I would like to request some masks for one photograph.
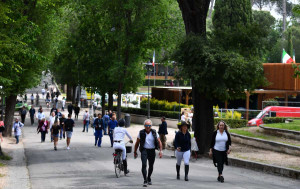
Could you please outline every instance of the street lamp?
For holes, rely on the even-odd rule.
[[[147,106],[148,114],[147,118],[150,119],[150,66],[152,66],[152,63],[149,62],[146,64],[147,68],[148,80],[148,102]]]

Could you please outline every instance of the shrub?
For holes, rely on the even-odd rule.
[[[235,112],[230,111],[226,111],[225,118],[228,119],[241,119],[242,114],[240,112],[234,111]]]
[[[241,119],[228,119],[214,118],[214,123],[216,126],[218,122],[222,120],[231,128],[238,128],[245,127],[247,124],[247,120]]]
[[[174,111],[179,112],[179,103],[175,102],[169,102],[165,100],[158,100],[154,98],[151,98],[150,101],[150,109],[153,110],[171,111]],[[140,104],[140,107],[143,108],[147,109],[148,98],[143,98]],[[189,106],[184,104],[180,104],[180,108],[190,108],[193,106]]]
[[[265,124],[280,123],[284,123],[287,118],[277,117],[267,117],[263,118],[264,125]]]

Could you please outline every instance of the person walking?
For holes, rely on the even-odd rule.
[[[4,123],[1,117],[0,119],[0,138],[2,143],[3,141],[3,135],[2,134],[5,129]]]
[[[25,103],[27,103],[27,95],[26,93],[24,97],[25,99]]]
[[[64,111],[66,101],[64,96],[61,102],[62,104],[62,111]]]
[[[33,106],[34,102],[34,96],[32,92],[31,99],[31,103]]]
[[[46,136],[46,135],[48,132],[49,126],[49,122],[44,118],[42,118],[39,123],[37,129],[37,133],[41,133],[41,143],[45,142]]]
[[[77,119],[78,121],[78,116],[80,112],[80,106],[79,108],[78,104],[76,104],[74,110],[75,115],[75,119]]]
[[[56,118],[55,114],[56,113],[52,112],[50,117],[49,118],[49,127],[50,131],[52,130],[52,127]],[[53,141],[53,137],[51,133],[51,132],[50,132],[51,136],[51,138],[50,139],[52,143]]]
[[[159,129],[158,131],[159,137],[162,143],[162,148],[165,149],[166,147],[166,136],[168,133],[167,128],[167,124],[166,119],[163,115],[163,117],[161,117],[161,122],[163,122],[159,125]]]
[[[25,123],[25,119],[26,117],[27,111],[24,105],[20,111],[21,118],[21,122],[24,124]]]
[[[60,123],[59,121],[61,127],[60,132],[60,139],[61,141],[63,136],[65,139],[65,135],[63,135],[64,131],[63,133],[64,124],[66,120],[65,116],[63,113],[61,118],[59,118]]]
[[[70,143],[73,131],[73,127],[75,127],[75,123],[73,119],[71,119],[71,114],[68,114],[68,118],[69,119],[65,120],[64,125],[64,135],[66,132],[67,140],[66,139],[67,146],[67,150],[71,149],[70,148],[69,145],[70,147]]]
[[[104,123],[104,135],[107,135],[107,131],[108,123],[110,119],[109,115],[107,114],[106,113],[103,117]]]
[[[181,179],[180,178],[180,168],[182,159],[184,160],[185,170],[185,181],[188,181],[189,166],[189,162],[191,153],[191,136],[189,132],[188,133],[189,125],[184,121],[182,121],[178,124],[179,132],[176,133],[174,144],[174,148],[176,149],[176,155],[177,161],[176,166],[177,176],[177,180]]]
[[[13,126],[14,133],[16,140],[16,144],[20,143],[19,142],[19,137],[20,137],[22,133],[21,128],[25,125],[21,122],[20,122],[18,118],[16,118],[14,123]]]
[[[53,135],[54,143],[54,148],[55,152],[57,150],[57,146],[59,133],[61,129],[61,125],[59,123],[58,119],[56,118],[52,127],[51,132],[52,137]]]
[[[41,91],[43,99],[45,99],[45,92],[46,92],[44,88],[41,90]]]
[[[125,121],[124,119],[120,119],[118,123],[118,127],[115,128],[113,134],[113,149],[115,150],[119,149],[122,150],[122,157],[124,169],[124,173],[125,175],[129,173],[129,169],[128,171],[127,166],[126,149],[124,139],[125,135],[130,139],[129,143],[133,143],[132,137],[130,135],[124,127],[125,125]]]
[[[33,105],[32,105],[29,111],[31,121],[31,125],[35,124],[34,123],[35,113],[36,112]]]
[[[153,167],[155,160],[155,158],[156,154],[155,149],[159,149],[159,157],[162,158],[162,146],[161,142],[157,133],[154,129],[151,128],[152,124],[152,120],[148,119],[144,121],[144,129],[139,132],[136,143],[135,142],[134,155],[135,159],[137,156],[137,152],[138,146],[141,153],[142,169],[142,174],[144,179],[143,186],[147,188],[147,185],[152,185],[151,176],[153,171]],[[147,176],[147,159],[148,161],[149,167]]]
[[[228,132],[226,123],[224,121],[220,121],[217,125],[217,129],[213,134],[210,147],[209,156],[213,158],[213,162],[215,166],[218,170],[218,176],[217,180],[222,183],[224,182],[224,178],[222,174],[223,173],[224,163],[228,166],[228,160],[227,155],[230,154],[231,150],[231,138],[229,132]]]
[[[56,116],[57,114],[57,109],[55,105],[54,104],[50,111],[50,116],[52,113],[53,112],[54,112]]]
[[[102,135],[103,125],[104,124],[103,121],[102,116],[99,112],[98,117],[99,118],[96,118],[93,124],[95,129],[94,136],[95,134],[95,146],[98,145],[98,147],[101,147],[102,140],[103,134]]]
[[[74,108],[72,104],[69,104],[67,108],[68,109],[68,113],[72,116],[72,113]]]
[[[112,116],[112,118],[113,119],[109,120],[108,125],[108,130],[111,143],[111,147],[113,147],[113,136],[114,130],[118,125],[118,121],[116,120],[116,116]]]
[[[45,114],[43,113],[43,109],[40,108],[36,117],[38,121],[38,125],[39,124],[41,120],[45,118]]]
[[[39,101],[40,97],[38,93],[36,93],[36,106],[40,105],[39,104]]]
[[[88,110],[85,110],[85,112],[83,116],[83,131],[81,132],[85,132],[85,128],[88,133],[88,128],[90,119],[89,115]]]

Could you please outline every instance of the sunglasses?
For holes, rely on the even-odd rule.
[[[146,127],[151,127],[151,125],[143,125]]]

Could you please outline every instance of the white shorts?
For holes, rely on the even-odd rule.
[[[125,143],[123,142],[117,143],[119,142],[114,142],[113,145],[113,149],[116,149],[114,150],[118,149],[122,150],[122,159],[125,160],[126,158],[126,150]]]

